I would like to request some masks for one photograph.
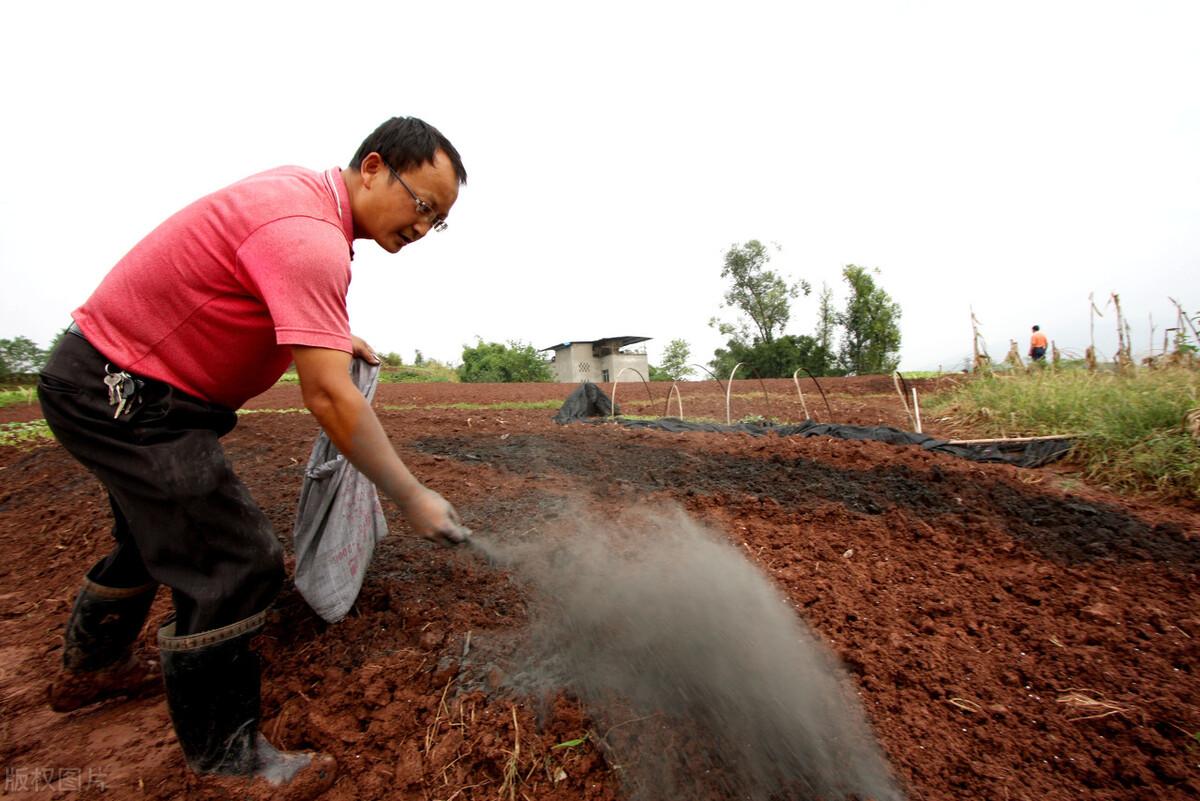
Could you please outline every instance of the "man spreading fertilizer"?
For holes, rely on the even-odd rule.
[[[156,228],[116,265],[82,307],[40,376],[39,393],[46,420],[59,442],[106,485],[114,517],[114,550],[88,572],[67,624],[62,669],[49,689],[52,708],[65,712],[107,697],[134,692],[147,681],[147,667],[131,652],[160,582],[172,590],[175,615],[157,634],[170,714],[188,764],[195,772],[265,780],[293,798],[312,797],[331,785],[337,767],[328,755],[279,752],[258,733],[261,670],[249,644],[284,579],[283,550],[268,521],[228,463],[218,440],[236,425],[235,410],[273,384],[294,360],[306,405],[342,455],[397,504],[416,533],[447,545],[463,542],[468,536],[451,504],[416,480],[394,450],[374,413],[348,374],[353,355],[378,363],[369,346],[350,332],[346,303],[354,239],[372,239],[392,254],[441,229],[467,175],[455,147],[435,128],[416,118],[392,118],[365,139],[346,170],[283,167],[253,176],[196,201]]]

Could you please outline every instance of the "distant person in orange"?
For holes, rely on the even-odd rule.
[[[1039,325],[1033,325],[1030,345],[1029,356],[1031,360],[1037,362],[1044,361],[1047,348],[1047,338],[1040,330]]]

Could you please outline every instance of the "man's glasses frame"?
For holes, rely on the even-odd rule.
[[[444,217],[436,214],[435,210],[412,190],[395,169],[388,165],[390,173],[410,195],[414,201],[418,214],[428,219],[432,229],[437,232],[443,232],[448,228],[448,224]]]

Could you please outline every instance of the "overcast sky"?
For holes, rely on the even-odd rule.
[[[250,174],[282,164],[344,166],[365,135],[390,115],[417,115],[439,127],[459,148],[470,175],[446,231],[392,257],[368,241],[358,242],[350,298],[352,327],[378,349],[458,361],[463,343],[514,339],[545,347],[563,340],[646,335],[652,363],[671,338],[688,340],[695,361],[707,362],[721,341],[707,321],[720,312],[722,256],[731,244],[754,238],[782,246],[771,267],[844,296],[841,268],[850,263],[881,269],[877,280],[903,307],[901,369],[954,369],[970,351],[972,306],[995,359],[1038,322],[1060,348],[1080,354],[1088,343],[1088,294],[1120,293],[1140,353],[1176,319],[1169,295],[1200,311],[1200,3],[1137,3],[667,3],[266,3],[4,3],[0,10],[0,146],[6,179],[0,201],[0,338],[26,335],[45,346],[116,261],[159,222],[196,198]],[[788,333],[812,333],[817,291],[795,303]],[[1102,354],[1115,349],[1113,314],[1106,308],[1095,335]]]

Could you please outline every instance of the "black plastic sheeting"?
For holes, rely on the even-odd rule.
[[[848,440],[873,440],[899,445],[910,445],[979,462],[1005,463],[1028,468],[1040,467],[1065,456],[1073,446],[1070,439],[1041,440],[1022,443],[984,443],[971,445],[953,444],[923,434],[882,426],[871,427],[842,424],[820,423],[811,420],[798,424],[772,424],[740,423],[725,425],[716,423],[690,422],[674,418],[661,418],[657,420],[628,420],[618,417],[614,420],[626,427],[656,429],[679,433],[688,432],[744,433],[759,436],[766,435],[811,437],[824,436]],[[611,401],[601,389],[591,382],[582,384],[569,396],[553,419],[560,424],[579,421],[588,422],[604,422],[593,418],[608,418],[613,414]]]
[[[613,402],[596,384],[589,382],[583,382],[567,398],[557,414],[553,418],[555,422],[562,424],[591,417],[608,417],[614,414]],[[615,414],[620,415],[619,405],[615,410]]]

